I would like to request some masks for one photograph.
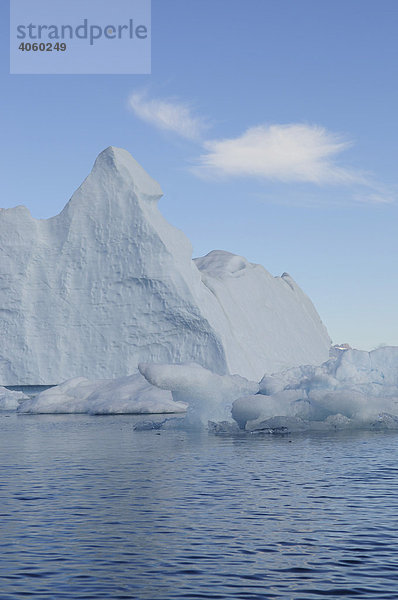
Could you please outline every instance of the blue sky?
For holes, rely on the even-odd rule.
[[[398,96],[398,2],[392,0],[152,0],[152,75],[9,75],[8,10],[5,2],[1,4],[1,161],[2,169],[0,206],[27,205],[35,217],[44,218],[57,214],[90,170],[97,154],[110,144],[126,148],[162,186],[165,194],[159,205],[164,215],[190,237],[196,257],[218,247],[247,257],[252,262],[261,263],[275,276],[287,270],[313,300],[334,342],[346,342],[366,350],[381,344],[398,345],[398,235],[397,116]]]

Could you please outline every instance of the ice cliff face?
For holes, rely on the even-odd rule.
[[[201,273],[203,283],[212,293],[224,312],[225,324],[218,332],[226,349],[228,366],[231,373],[238,373],[256,381],[260,372],[276,372],[284,369],[286,364],[297,365],[305,363],[304,357],[308,357],[310,364],[318,364],[321,356],[329,357],[330,339],[312,303],[290,276],[286,272],[280,277],[274,277],[260,265],[249,263],[245,258],[223,251],[216,250],[194,261]]]
[[[261,267],[229,253],[216,251],[201,259],[191,260],[191,245],[183,233],[167,223],[158,210],[157,203],[162,194],[160,187],[126,151],[110,147],[99,155],[90,174],[60,214],[48,220],[35,220],[24,206],[0,211],[0,328],[0,385],[27,384],[53,384],[78,375],[97,379],[123,376],[133,372],[139,362],[177,362],[194,361],[220,374],[231,372],[258,380],[263,374],[305,363],[320,363],[328,358],[330,339],[311,302],[287,275],[275,279]]]

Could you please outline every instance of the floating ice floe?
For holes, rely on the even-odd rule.
[[[287,370],[276,374],[264,376],[260,383],[260,393],[240,398],[233,403],[232,415],[241,429],[252,431],[266,430],[275,426],[285,426],[292,431],[315,429],[362,427],[381,428],[398,428],[398,347],[384,347],[368,352],[349,349],[319,366],[304,366]]]
[[[187,408],[186,404],[174,401],[170,391],[163,390],[153,386],[138,372],[129,376],[113,380],[91,381],[82,377],[71,379],[59,385],[44,391],[34,398],[26,400],[18,406],[18,412],[25,413],[48,413],[52,414],[57,413],[120,414],[140,414],[173,413],[185,412]]]
[[[192,426],[207,426],[208,421],[216,421],[231,420],[231,414],[232,404],[234,400],[244,395],[257,393],[259,387],[258,383],[246,379],[238,375],[219,375],[212,372],[195,363],[176,365],[178,364],[161,364],[139,363],[139,370],[150,383],[164,390],[171,390],[174,401],[186,403],[188,407],[186,423]]]
[[[151,414],[158,413],[186,413],[185,418],[148,421],[137,429],[206,428],[215,433],[258,432],[277,434],[302,431],[358,428],[383,429],[398,429],[398,347],[386,347],[369,352],[349,349],[319,366],[304,366],[265,376],[259,384],[237,375],[219,375],[195,363],[181,364],[164,364],[140,363],[138,373],[114,380],[90,381],[82,377],[73,379],[43,392],[33,399],[12,398],[12,406],[25,413]]]

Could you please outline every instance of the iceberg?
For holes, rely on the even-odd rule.
[[[125,377],[134,372],[140,362],[167,363],[194,362],[221,375],[232,373],[257,381],[263,374],[307,363],[320,364],[328,358],[330,339],[312,303],[290,276],[273,277],[262,267],[230,253],[218,250],[192,261],[192,247],[185,235],[166,221],[156,206],[162,194],[161,188],[126,150],[110,147],[99,155],[90,174],[74,194],[61,213],[49,219],[36,220],[24,206],[0,210],[0,247],[2,254],[0,281],[0,384],[51,385],[79,377],[94,380]]]
[[[333,358],[319,366],[307,365],[290,369],[271,375],[265,375],[260,382],[258,394],[242,397],[234,401],[231,414],[241,429],[252,431],[269,429],[270,423],[279,418],[279,425],[288,424],[290,430],[326,428],[370,427],[375,428],[398,428],[398,347],[382,347],[369,352],[352,349],[343,351]]]
[[[310,299],[306,296],[288,273],[283,273],[282,277],[274,277],[261,265],[250,263],[244,258],[225,251],[215,250],[204,257],[193,260],[201,274],[202,281],[217,301],[227,319],[227,323],[219,331],[223,344],[226,350],[229,373],[236,373],[257,381],[265,371],[271,372],[308,363],[319,364],[329,357],[330,339]]]
[[[140,363],[139,367],[140,371],[128,376],[111,380],[100,380],[92,381],[83,377],[73,378],[42,392],[35,397],[16,400],[9,410],[16,409],[20,413],[38,414],[81,413],[96,415],[117,414],[156,414],[187,413],[184,423],[188,428],[197,427],[202,428],[207,426],[209,420],[218,421],[227,420],[232,421],[231,412],[233,400],[243,395],[256,393],[259,389],[258,383],[249,381],[238,375],[218,375],[196,364],[150,364]],[[157,422],[155,428],[160,428]]]
[[[174,401],[170,392],[154,387],[139,372],[132,375],[108,381],[91,381],[83,377],[74,378],[44,391],[35,397],[21,402],[17,407],[18,412],[31,414],[84,413],[96,415],[115,414],[141,414],[174,413],[185,412],[188,404]]]
[[[310,430],[365,429],[398,429],[398,347],[385,347],[368,352],[350,349],[340,353],[319,366],[306,365],[263,377],[259,384],[238,375],[220,375],[195,363],[178,364],[156,363],[139,363],[139,370],[131,375],[113,380],[92,381],[82,377],[75,378],[44,391],[34,398],[28,398],[19,392],[11,392],[0,387],[0,408],[26,413],[146,414],[187,413],[179,418],[166,418],[161,421],[147,421],[138,425],[137,429],[207,429],[212,432],[233,434],[241,432],[283,434]]]

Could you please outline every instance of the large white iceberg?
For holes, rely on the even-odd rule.
[[[135,370],[139,362],[183,363],[193,361],[220,374],[235,373],[257,381],[265,371],[270,372],[306,363],[318,364],[327,359],[330,342],[327,332],[311,302],[289,276],[273,277],[262,267],[226,252],[216,251],[192,262],[192,247],[185,235],[166,221],[158,210],[157,203],[162,194],[160,187],[125,150],[110,147],[98,156],[92,171],[59,215],[45,220],[36,220],[24,206],[0,211],[0,243],[2,266],[0,277],[0,383],[4,385],[25,384],[55,384],[80,375],[92,380],[126,376]]]
[[[260,393],[239,398],[233,404],[232,415],[240,427],[247,430],[258,430],[271,428],[277,418],[280,425],[285,422],[292,428],[293,424],[298,429],[318,427],[320,423],[332,428],[382,426],[398,428],[398,347],[382,347],[369,352],[351,349],[342,352],[336,357],[319,366],[309,365],[290,369],[277,374],[264,376],[260,383]]]

